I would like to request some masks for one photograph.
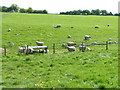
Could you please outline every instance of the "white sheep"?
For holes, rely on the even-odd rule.
[[[80,51],[84,51],[87,50],[91,51],[92,50],[88,47],[80,45],[79,48]]]
[[[44,46],[44,42],[40,42],[36,41],[36,44],[39,46]]]
[[[9,28],[8,31],[9,32],[12,30]]]
[[[91,37],[89,35],[85,35],[84,39],[85,37],[85,40],[90,40]]]
[[[68,35],[68,38],[71,38],[71,35]]]
[[[95,26],[95,28],[99,28],[99,26]]]
[[[75,50],[77,49],[73,46],[68,46],[65,48],[67,48],[69,52],[77,51]]]
[[[82,51],[86,50],[86,46],[82,45],[84,46],[80,45],[79,48],[80,52],[82,49]]]
[[[24,53],[25,52],[25,48],[21,47],[19,47],[18,51],[19,55],[20,53]]]
[[[68,42],[67,45],[69,46],[73,46],[77,44],[73,42],[72,42]]]
[[[28,54],[32,54],[34,50],[33,48],[29,47],[28,46],[28,50],[26,50]]]
[[[48,53],[49,52],[48,48],[47,50],[43,50],[41,49],[37,51],[40,53]]]

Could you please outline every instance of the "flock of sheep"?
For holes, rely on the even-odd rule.
[[[50,51],[48,50],[40,49],[36,51],[31,47],[26,45],[25,45],[21,47],[19,47],[18,51],[20,55],[22,53],[27,54],[25,53],[29,54],[40,53],[48,53]],[[44,42],[42,42],[36,41],[36,45],[39,46],[44,46]]]
[[[34,49],[30,47],[27,47],[28,46],[26,45],[22,46],[24,47],[19,47],[19,53],[24,53],[28,52],[29,54],[38,53],[48,53],[49,50],[45,50],[39,49],[41,50],[34,51]],[[68,52],[71,52],[76,51],[76,43],[72,42],[68,42],[66,47],[68,50]],[[80,51],[90,50],[91,49],[83,45],[80,45],[78,46]],[[36,45],[39,46],[44,46],[44,42],[42,42],[36,41]],[[89,35],[85,35],[84,40],[90,40],[91,37]],[[60,24],[56,24],[58,25],[54,26],[54,28],[59,28],[63,26]],[[10,43],[10,46],[13,46],[14,44],[15,43]],[[71,35],[66,36],[69,38],[71,38]],[[99,26],[95,26],[95,28],[99,28]],[[8,31],[9,32],[12,30],[9,28]],[[111,25],[108,24],[107,26],[109,27]],[[74,28],[72,25],[70,28]],[[95,43],[97,42],[93,42],[93,44]],[[27,52],[26,49],[26,47],[27,48]]]

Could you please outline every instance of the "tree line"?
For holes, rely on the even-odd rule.
[[[106,10],[102,10],[97,9],[93,10],[89,11],[91,10],[76,10],[64,12],[60,12],[60,14],[67,15],[111,15],[120,16],[120,14],[116,13],[116,14],[111,13],[113,12],[109,12]]]
[[[13,12],[26,13],[37,13],[44,14],[48,14],[48,11],[46,10],[34,10],[30,7],[27,9],[21,8],[17,6],[19,5],[15,4],[13,4],[9,7],[3,6],[1,6],[2,10],[0,11],[5,12]]]

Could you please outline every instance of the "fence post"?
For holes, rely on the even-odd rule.
[[[108,50],[108,41],[106,41],[106,50]]]
[[[4,56],[6,56],[6,47],[4,47]]]
[[[27,44],[26,51],[26,55],[28,55],[28,46]]]
[[[83,41],[82,44],[82,52],[84,52],[83,47]]]
[[[53,55],[55,52],[55,42],[53,45]]]

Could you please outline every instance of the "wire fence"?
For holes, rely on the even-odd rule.
[[[80,45],[88,47],[90,47],[91,50],[109,50],[111,47],[111,45],[120,44],[120,43],[116,42],[110,42],[106,41],[105,43],[101,43],[87,44],[83,43],[83,42],[79,45],[74,45],[76,49],[76,52],[79,52],[80,51],[79,48]],[[48,49],[49,50],[48,54],[61,53],[68,52],[68,49],[66,47],[69,45],[65,44],[60,44],[56,43],[58,44],[54,43],[50,45],[49,44]],[[17,55],[19,54],[18,50],[18,46],[8,46],[10,47],[5,47],[1,48],[0,53],[2,53],[2,56]],[[36,50],[38,50],[37,48]]]

